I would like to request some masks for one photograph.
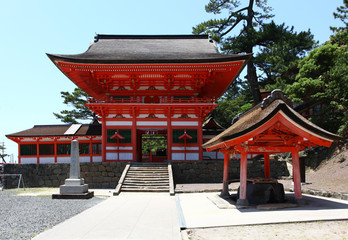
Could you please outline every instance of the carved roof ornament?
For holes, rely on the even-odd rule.
[[[291,99],[286,96],[281,90],[277,89],[276,89],[271,92],[271,95],[264,99],[261,104],[261,109],[265,109],[266,108],[274,101],[278,99],[280,99],[282,100],[288,105],[292,108],[293,106]]]

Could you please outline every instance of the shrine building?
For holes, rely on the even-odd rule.
[[[202,144],[217,135],[222,128],[211,119],[205,123],[206,116],[217,106],[215,101],[225,92],[242,70],[250,58],[251,54],[226,55],[219,53],[215,42],[206,35],[97,35],[85,53],[73,55],[65,55],[47,54],[60,71],[90,96],[86,105],[100,119],[92,124],[55,125],[35,126],[31,129],[7,135],[8,138],[18,143],[19,163],[55,163],[68,162],[70,151],[69,145],[72,139],[79,140],[81,162],[119,161],[180,161],[224,158],[222,153],[203,152]],[[144,154],[143,145],[150,137],[156,137],[167,143],[161,152]]]
[[[237,205],[249,205],[249,201],[256,200],[251,198],[256,195],[259,198],[271,193],[276,188],[272,187],[272,191],[261,191],[255,188],[255,183],[262,184],[278,184],[276,180],[271,180],[270,167],[270,154],[275,154],[289,152],[292,157],[293,175],[295,198],[299,203],[303,203],[301,191],[301,182],[299,156],[299,152],[309,147],[320,146],[330,147],[332,143],[341,139],[341,137],[325,130],[314,124],[293,109],[291,100],[280,90],[273,90],[271,94],[260,103],[247,111],[238,117],[229,128],[211,139],[202,146],[209,151],[214,151],[218,150],[225,154],[224,161],[223,184],[222,195],[229,195],[228,187],[229,181],[229,165],[231,156],[240,155],[240,188]],[[247,154],[256,154],[263,155],[264,163],[264,179],[248,179],[247,172]],[[251,186],[252,190],[248,191]]]

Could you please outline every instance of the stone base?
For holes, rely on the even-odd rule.
[[[230,195],[229,191],[225,191],[223,190],[220,194],[219,196],[222,198],[227,199],[231,198],[230,197]]]
[[[249,201],[246,199],[237,199],[236,206],[238,208],[245,208],[249,206]]]
[[[93,197],[94,197],[94,191],[90,191],[92,192],[88,192],[80,194],[52,194],[52,199],[89,199]]]
[[[60,188],[60,194],[83,194],[87,192],[88,192],[88,184],[84,184],[82,185],[74,185],[76,186],[68,185],[61,185]]]
[[[305,199],[301,198],[295,198],[295,203],[301,206],[306,205],[307,205],[307,201]]]
[[[84,185],[84,180],[83,178],[77,179],[73,179],[69,178],[65,180],[65,185],[68,186],[73,186]]]

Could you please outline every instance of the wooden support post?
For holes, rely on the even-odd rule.
[[[57,163],[57,138],[54,138],[54,162]]]
[[[132,156],[132,161],[137,161],[137,159],[141,156],[137,156],[138,152],[137,149],[137,141],[138,143],[137,134],[136,121],[136,117],[133,117],[132,121],[131,136],[132,152],[133,158]],[[134,114],[135,110],[133,108],[133,116],[136,115]]]
[[[19,142],[18,145],[18,164],[21,164],[21,147],[20,149],[21,144]]]
[[[36,143],[37,153],[37,164],[41,163],[40,162],[39,151],[39,138]]]
[[[105,162],[106,160],[106,153],[107,137],[106,120],[106,119],[103,115],[102,120],[102,162]]]
[[[199,160],[203,160],[203,149],[202,147],[203,143],[203,139],[202,122],[202,118],[199,118],[199,121],[197,131],[197,141],[199,148]]]
[[[93,160],[93,147],[92,138],[90,138],[89,145],[89,149],[90,161],[92,164]]]
[[[241,152],[240,172],[240,187],[239,198],[237,201],[236,205],[239,206],[248,206],[249,204],[248,200],[247,199],[247,153],[245,152]]]
[[[170,161],[172,160],[172,145],[173,139],[172,130],[172,126],[171,111],[172,111],[170,107],[168,107],[167,110],[167,160]]]
[[[266,153],[264,155],[264,169],[265,179],[270,179],[270,162],[269,155],[270,154]]]
[[[229,181],[228,183],[229,173],[229,163],[230,159],[228,151],[224,152],[224,162],[223,179],[223,187],[222,191],[220,195],[222,197],[229,197],[230,195],[228,189]]]
[[[305,204],[305,202],[302,198],[301,187],[301,181],[300,170],[299,157],[298,150],[294,150],[293,152],[292,150],[292,155],[293,173],[294,189],[295,197],[296,201],[300,204]]]

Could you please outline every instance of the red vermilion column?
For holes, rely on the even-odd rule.
[[[57,163],[57,138],[54,138],[54,162]]]
[[[167,112],[167,157],[168,161],[171,161],[172,159],[172,139],[173,141],[172,130],[171,111],[172,111],[170,107],[168,107]]]
[[[247,153],[243,152],[241,154],[240,172],[240,194],[239,198],[242,199],[246,199],[246,195],[247,181]]]
[[[293,172],[294,190],[295,194],[295,198],[298,199],[302,199],[301,188],[301,181],[300,170],[299,157],[298,150],[294,150],[293,152],[292,150],[292,156]]]
[[[203,139],[202,124],[202,120],[203,119],[199,118],[197,132],[197,141],[199,148],[199,160],[203,160],[203,149],[202,147],[203,143]]]
[[[223,179],[223,188],[221,194],[221,196],[229,196],[228,186],[229,170],[229,163],[230,159],[228,151],[224,152],[224,162]]]
[[[265,179],[270,179],[270,162],[269,155],[270,154],[266,153],[264,155],[264,169]]]
[[[18,164],[21,164],[21,156],[20,145],[22,144],[18,143]]]
[[[245,152],[241,152],[240,172],[240,187],[239,198],[236,203],[236,205],[241,206],[248,206],[249,204],[248,200],[247,199],[247,153]]]
[[[132,152],[133,158],[132,156],[132,161],[137,161],[137,132],[136,121],[136,117],[134,116],[132,120],[131,136],[132,146]]]
[[[92,164],[93,160],[93,149],[92,138],[91,136],[89,144],[89,149],[90,161]]]
[[[39,140],[36,142],[37,146],[36,144],[37,152],[37,164],[41,163],[40,162],[39,158],[40,160],[39,153]]]
[[[105,162],[106,160],[106,150],[107,138],[106,123],[106,119],[103,115],[102,120],[102,162]]]

